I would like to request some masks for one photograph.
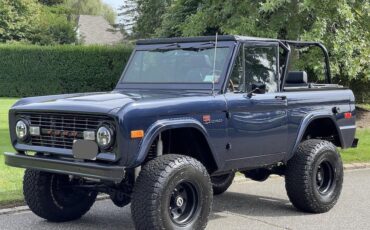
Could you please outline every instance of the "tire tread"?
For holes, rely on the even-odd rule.
[[[25,200],[31,211],[40,217],[48,220],[54,222],[62,222],[74,220],[78,219],[88,212],[94,203],[97,193],[92,194],[84,200],[73,209],[64,210],[55,203],[51,194],[50,182],[52,174],[35,170],[26,169],[24,176],[23,183],[23,191]]]
[[[316,155],[321,151],[332,151],[338,154],[341,170],[343,170],[340,156],[335,146],[330,142],[317,139],[311,139],[303,142],[299,145],[295,154],[288,162],[286,170],[285,179],[286,183],[285,183],[287,192],[289,199],[296,208],[306,212],[315,213],[323,213],[329,211],[336,203],[339,197],[343,181],[343,176],[338,182],[337,186],[339,186],[339,192],[331,202],[327,204],[322,204],[319,200],[315,199],[310,181],[311,175],[313,171],[313,165]]]
[[[157,208],[156,203],[160,196],[161,189],[171,172],[177,168],[182,167],[186,165],[190,165],[202,173],[208,180],[208,182],[211,186],[211,182],[206,168],[198,161],[193,158],[187,156],[171,154],[168,154],[154,159],[148,162],[142,169],[138,177],[135,185],[133,191],[131,210],[136,229],[165,229],[162,225],[162,220],[157,215]],[[208,216],[202,221],[202,225],[198,229],[204,229],[208,221]],[[212,194],[212,187],[209,186],[208,194]],[[208,214],[210,211],[211,205],[209,207]]]

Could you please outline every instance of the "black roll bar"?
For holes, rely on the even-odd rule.
[[[324,55],[325,59],[326,71],[326,82],[327,84],[331,84],[331,73],[329,59],[329,55],[327,50],[324,45],[318,42],[307,42],[293,41],[285,40],[287,41],[283,41],[290,46],[293,46],[299,48],[310,47],[315,46],[319,47],[322,51]]]

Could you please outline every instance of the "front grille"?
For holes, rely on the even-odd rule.
[[[73,144],[74,140],[79,139],[83,139],[83,131],[94,131],[96,132],[100,125],[104,123],[108,123],[113,124],[113,119],[105,116],[93,115],[70,114],[42,113],[28,113],[26,114],[21,114],[20,116],[25,118],[30,122],[30,126],[40,127],[40,136],[31,136],[29,143],[34,146],[52,147],[55,148],[72,149]]]

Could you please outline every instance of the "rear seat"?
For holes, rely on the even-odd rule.
[[[307,89],[309,85],[307,79],[307,73],[304,71],[292,71],[288,73],[287,78],[285,83],[285,87],[300,87],[302,88],[307,87]]]

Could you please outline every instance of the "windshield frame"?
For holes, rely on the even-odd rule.
[[[175,82],[171,83],[144,83],[124,82],[123,80],[128,69],[128,67],[132,62],[135,55],[137,51],[148,51],[156,49],[160,49],[164,48],[167,50],[166,46],[168,46],[168,50],[174,50],[184,48],[191,48],[195,47],[204,48],[214,47],[214,41],[207,42],[204,41],[200,42],[195,42],[177,43],[182,47],[180,48],[173,45],[175,43],[167,43],[144,45],[137,45],[132,53],[122,74],[115,89],[159,89],[157,90],[163,89],[167,90],[169,89],[192,90],[212,90],[212,83],[195,82],[193,83],[179,83]],[[237,42],[235,41],[221,41],[217,43],[217,48],[230,48],[226,58],[225,66],[222,72],[218,82],[214,84],[216,93],[222,90],[226,76],[229,71],[232,62],[233,56]]]

